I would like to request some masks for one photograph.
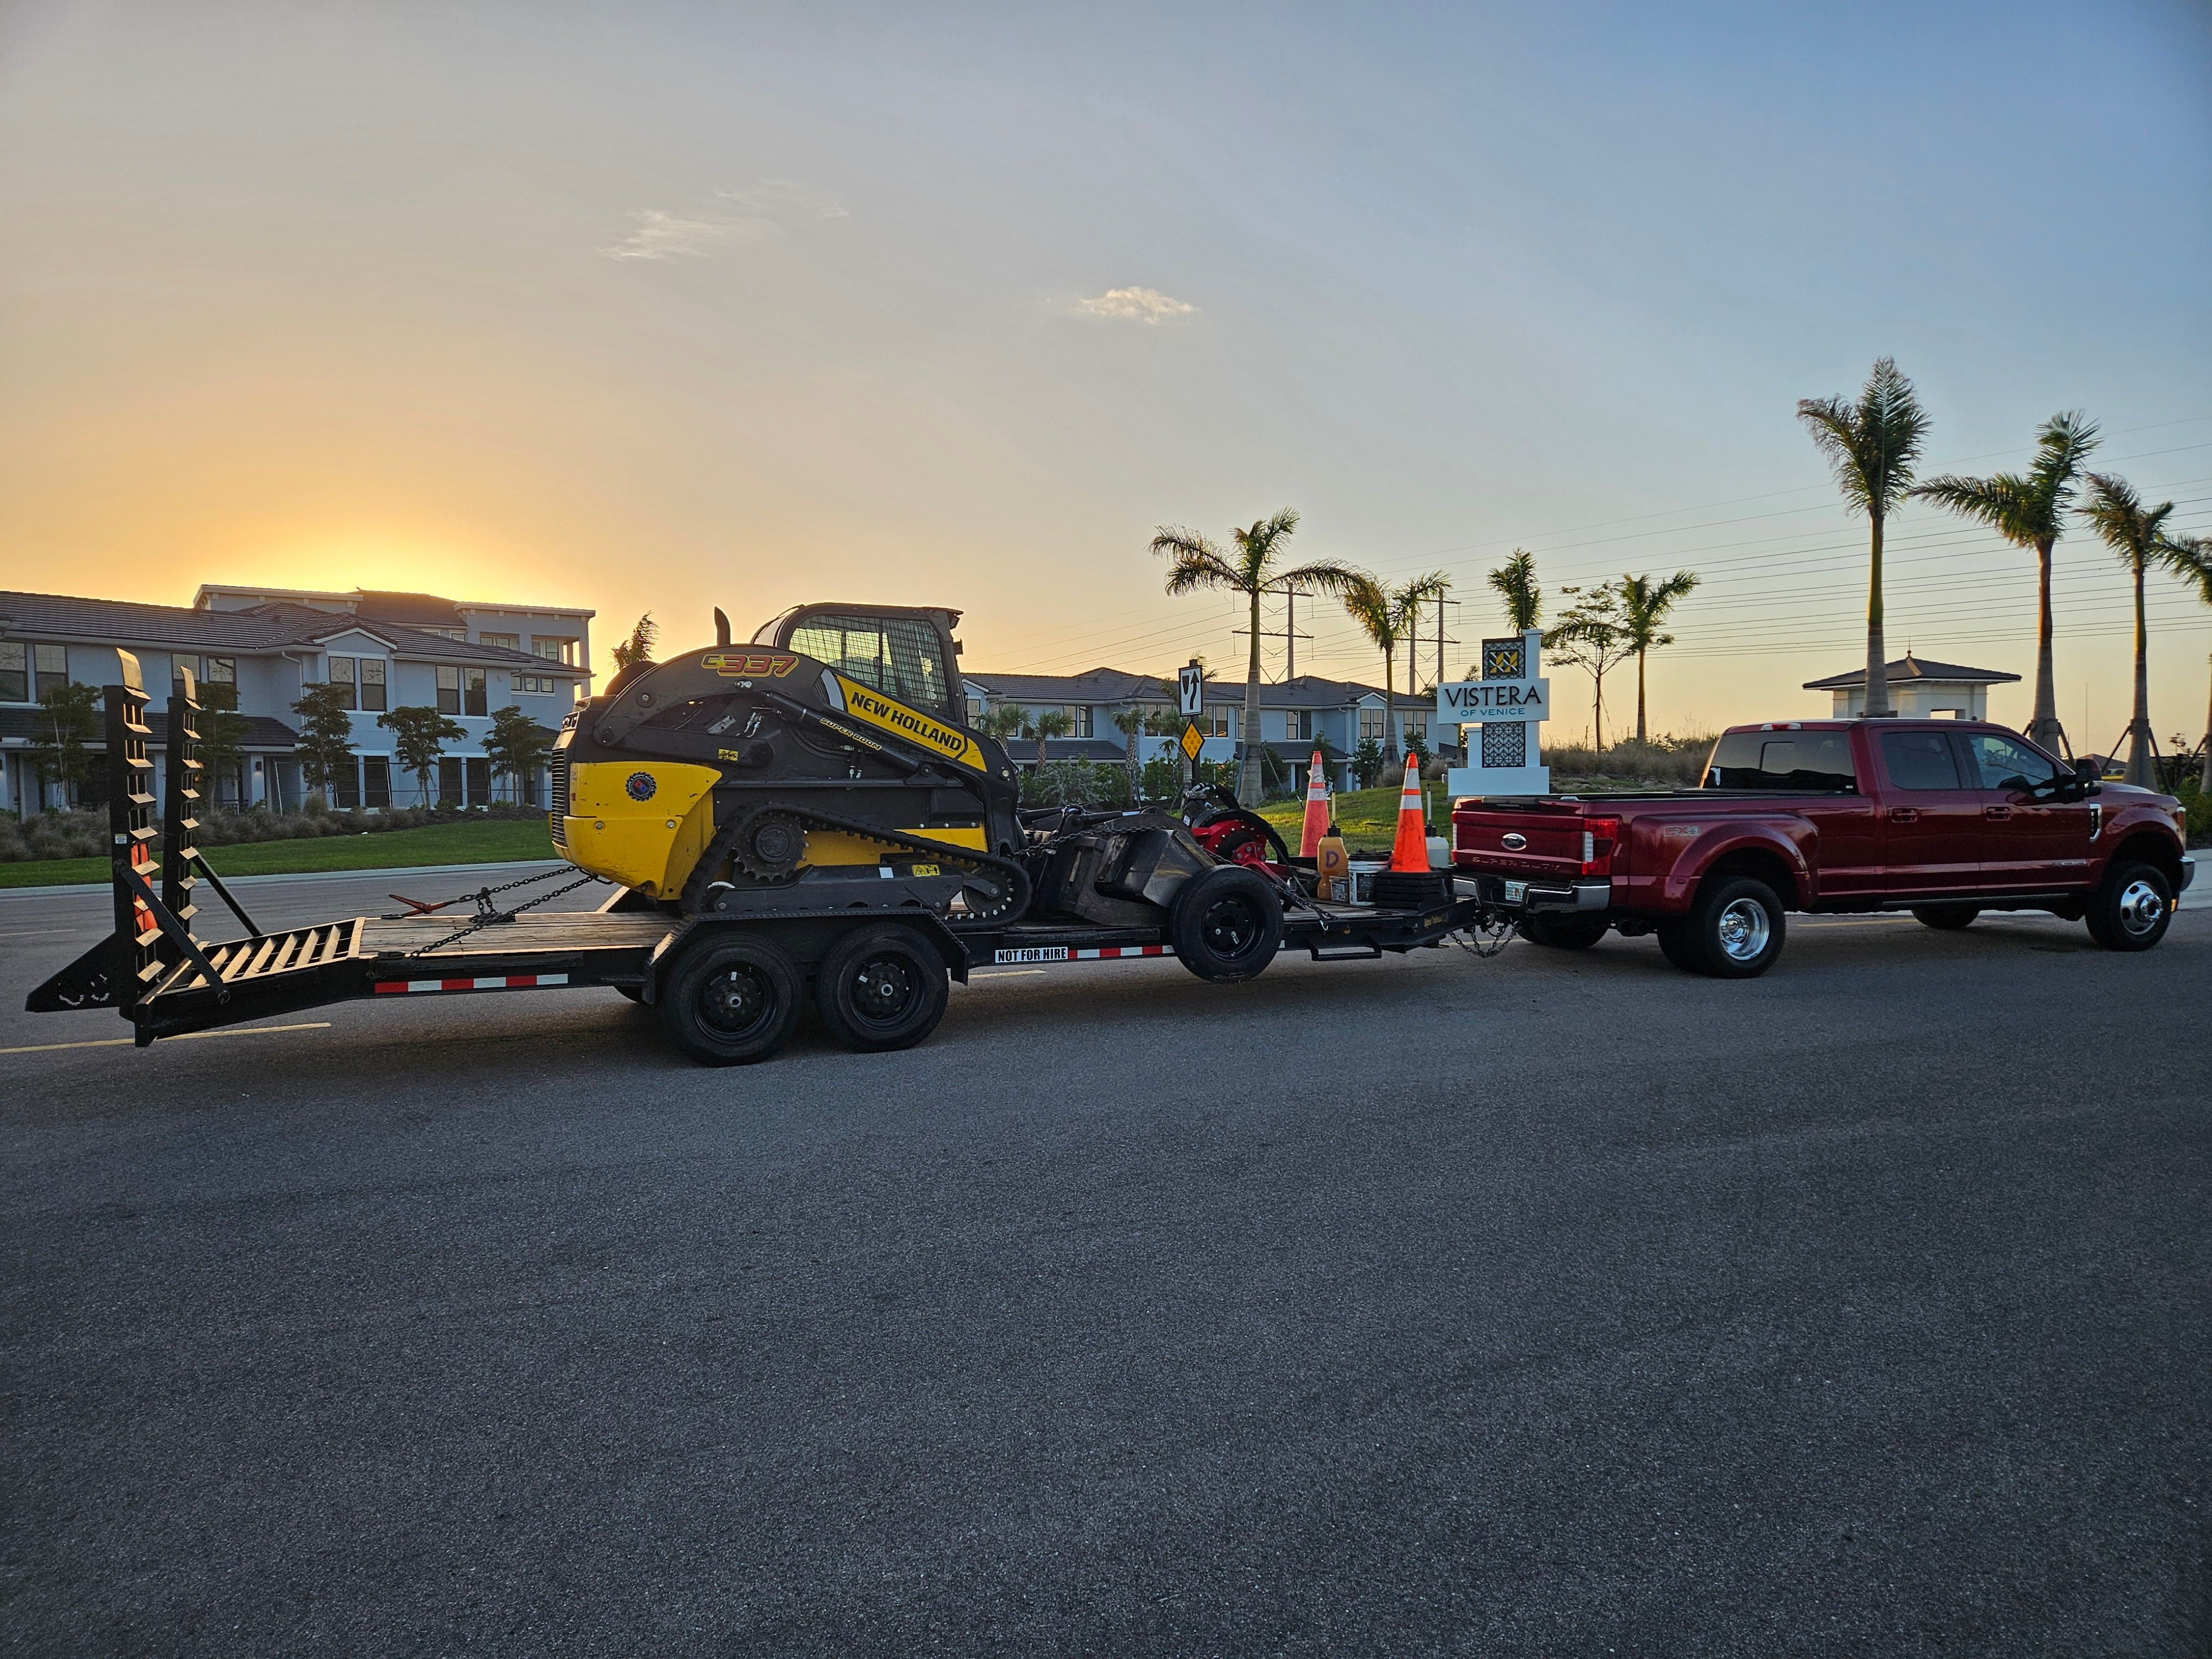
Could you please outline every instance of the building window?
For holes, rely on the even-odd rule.
[[[1231,735],[1229,708],[1225,706],[1217,706],[1206,710],[1195,722],[1202,737],[1225,738]]]
[[[391,762],[389,757],[370,756],[362,758],[364,777],[363,805],[375,809],[389,808],[391,803]]]
[[[361,792],[357,775],[358,769],[354,762],[349,761],[341,765],[332,781],[336,805],[342,810],[350,810],[361,805]]]
[[[467,668],[463,671],[464,701],[463,712],[467,715],[482,716],[488,713],[487,702],[486,672],[480,668]]]
[[[463,798],[463,778],[462,763],[459,758],[441,758],[437,766],[437,805],[443,806],[460,805]]]
[[[30,701],[29,649],[21,642],[0,641],[0,702],[21,703]]]
[[[971,726],[980,726],[988,711],[985,699],[971,696],[966,698],[967,720]]]
[[[579,641],[572,638],[538,635],[533,635],[532,640],[532,653],[538,658],[571,666],[579,665]]]
[[[38,644],[33,648],[35,682],[33,690],[34,700],[42,701],[52,690],[69,683],[66,649],[62,645]]]
[[[355,658],[332,657],[328,659],[328,677],[330,684],[341,688],[340,699],[341,706],[349,710],[358,707],[356,684],[357,665]]]
[[[556,695],[561,683],[550,677],[519,674],[513,677],[514,690],[520,694],[541,695]]]
[[[460,668],[441,665],[435,668],[436,690],[436,708],[442,714],[452,715],[461,713]]]
[[[388,708],[387,665],[382,659],[363,659],[359,660],[359,707],[364,711],[380,712]]]
[[[519,635],[512,633],[483,632],[479,635],[478,642],[485,646],[510,650],[519,650]]]
[[[1387,734],[1386,712],[1382,708],[1363,706],[1359,712],[1359,735],[1361,742],[1373,741],[1378,744],[1385,740]]]
[[[1426,743],[1428,723],[1425,714],[1401,712],[1401,718],[1404,738],[1408,744]]]
[[[1069,722],[1069,735],[1073,738],[1088,738],[1094,735],[1093,722],[1093,711],[1091,706],[1066,706],[1064,710]]]
[[[469,757],[464,758],[464,764],[467,803],[471,805],[487,805],[490,799],[490,777],[489,758],[483,757]]]
[[[465,642],[467,636],[466,629],[446,626],[410,625],[418,632]]]
[[[210,656],[204,659],[205,672],[203,677],[207,684],[236,684],[236,663],[234,658]]]

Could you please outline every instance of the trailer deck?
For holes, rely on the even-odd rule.
[[[603,986],[650,1003],[684,961],[727,952],[727,942],[771,932],[809,975],[833,942],[870,923],[897,923],[894,935],[931,940],[949,976],[964,981],[971,966],[1174,957],[1169,927],[1032,920],[994,925],[869,902],[769,918],[689,917],[622,888],[596,910],[551,912],[521,906],[498,912],[486,889],[473,915],[348,916],[274,932],[262,931],[197,848],[197,707],[189,681],[169,702],[167,795],[161,863],[155,865],[144,707],[135,662],[125,653],[125,684],[106,688],[115,923],[112,933],[31,993],[30,1012],[114,1008],[133,1024],[138,1043],[356,999]],[[1359,905],[1316,902],[1286,883],[1279,951],[1304,950],[1316,961],[1370,959],[1430,945],[1489,921],[1492,907],[1468,884],[1442,876],[1402,878],[1420,903]],[[233,912],[245,936],[215,942],[192,931],[203,879]]]

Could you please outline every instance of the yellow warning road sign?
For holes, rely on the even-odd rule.
[[[1189,760],[1195,763],[1199,757],[1204,740],[1194,723],[1187,726],[1180,740],[1180,745]]]

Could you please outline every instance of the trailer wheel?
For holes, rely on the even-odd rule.
[[[1178,957],[1197,976],[1212,981],[1238,981],[1255,977],[1272,962],[1280,945],[1284,914],[1274,890],[1264,878],[1249,867],[1230,864],[1215,866],[1182,883],[1170,906],[1170,937]]]
[[[781,950],[765,939],[738,938],[702,945],[678,965],[658,1004],[665,1026],[673,1041],[696,1060],[714,1066],[750,1063],[770,1057],[786,1043],[796,1025],[801,1008],[801,983],[797,969]]]
[[[939,1024],[948,1002],[948,975],[938,950],[910,927],[893,925],[860,929],[836,945],[816,969],[816,1008],[833,1036],[844,1046],[860,1052],[881,1052],[908,1048],[923,1041]]]
[[[2112,866],[2090,902],[2085,918],[2094,940],[2108,950],[2133,952],[2151,949],[2164,938],[2173,912],[2172,885],[2162,871],[2148,863],[2129,863]]]

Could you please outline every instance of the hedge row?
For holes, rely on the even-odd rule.
[[[325,810],[312,805],[303,811],[277,813],[255,807],[241,811],[211,810],[200,818],[198,839],[202,846],[213,847],[251,842],[362,835],[434,824],[500,819],[538,819],[544,817],[541,809],[501,804],[483,808],[394,808],[383,811]],[[108,818],[104,809],[40,813],[23,819],[0,813],[0,863],[103,856],[107,853]]]

